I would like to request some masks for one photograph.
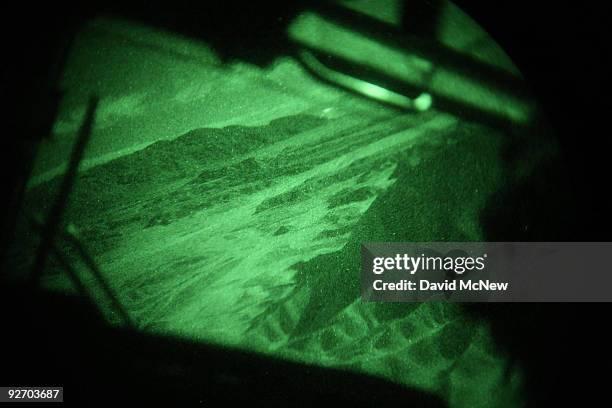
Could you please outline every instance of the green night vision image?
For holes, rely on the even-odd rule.
[[[529,176],[534,169],[556,155],[556,145],[546,137],[547,126],[517,67],[484,29],[449,1],[440,2],[434,29],[422,35],[400,35],[402,1],[355,0],[300,10],[286,26],[284,43],[291,45],[264,64],[225,56],[218,45],[111,15],[96,16],[81,28],[71,46],[60,85],[64,93],[53,130],[39,147],[9,258],[14,281],[29,279],[41,241],[41,230],[60,191],[74,147],[91,112],[91,132],[55,238],[37,283],[47,292],[90,297],[111,327],[129,326],[146,333],[183,338],[293,362],[360,373],[435,395],[451,407],[523,406],[525,385],[523,369],[493,337],[488,322],[474,317],[460,303],[377,303],[360,300],[360,247],[363,242],[491,241],[490,218],[504,202],[503,193]],[[520,217],[512,220],[519,235],[532,227]],[[100,100],[93,111],[87,107],[92,95]]]

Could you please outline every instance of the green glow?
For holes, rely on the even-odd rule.
[[[310,53],[302,52],[302,59],[308,66],[322,77],[357,93],[365,95],[376,100],[400,107],[406,109],[414,109],[418,111],[425,111],[431,107],[432,101],[431,95],[427,93],[423,93],[413,100],[405,96],[389,90],[382,87],[329,69],[322,64]]]
[[[209,45],[126,22],[99,18],[86,27],[77,40],[63,82],[67,94],[51,140],[42,144],[25,211],[45,215],[82,114],[84,98],[94,91],[102,97],[93,138],[66,215],[71,231],[84,242],[140,330],[187,337],[298,361],[362,372],[436,393],[453,406],[522,405],[521,368],[507,369],[509,357],[496,347],[487,324],[470,318],[460,306],[448,304],[363,304],[359,298],[359,244],[365,241],[463,241],[484,239],[479,216],[489,197],[504,186],[502,148],[507,133],[436,110],[436,95],[443,95],[524,124],[532,117],[531,102],[491,90],[451,70],[370,39],[310,12],[297,17],[288,34],[295,42],[382,71],[423,90],[415,99],[325,66],[307,51],[301,60],[285,56],[264,68],[241,62],[223,64]],[[76,292],[58,265],[51,263],[43,280],[46,289],[69,293]],[[26,271],[34,234],[26,232],[12,259]],[[112,324],[116,318],[89,274],[80,274]],[[62,245],[78,270],[85,270],[75,254]],[[333,84],[314,78],[309,69]],[[394,22],[392,13],[380,20]]]
[[[297,43],[325,53],[339,56],[373,70],[379,70],[420,88],[487,111],[493,114],[508,118],[519,123],[526,123],[532,118],[534,106],[532,102],[500,90],[492,90],[478,81],[443,66],[434,66],[429,62],[418,56],[405,53],[398,49],[378,42],[315,13],[305,13],[297,19],[290,29],[290,36]]]

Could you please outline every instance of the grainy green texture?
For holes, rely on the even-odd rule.
[[[400,112],[316,81],[293,58],[280,58],[270,67],[262,68],[239,62],[223,66],[207,46],[119,21],[99,20],[84,29],[75,46],[64,81],[68,94],[50,142],[42,147],[25,211],[44,215],[58,183],[57,176],[81,117],[82,99],[94,89],[102,98],[91,146],[64,219],[85,244],[139,328],[153,333],[173,334],[303,362],[367,373],[438,394],[453,406],[513,406],[522,403],[520,368],[508,368],[508,356],[496,347],[487,324],[473,319],[457,304],[365,304],[359,298],[359,244],[365,241],[464,241],[484,239],[479,217],[490,196],[507,184],[502,155],[506,133],[434,109],[424,113]],[[60,268],[51,262],[42,281],[48,290],[75,292]],[[24,271],[37,237],[21,225],[22,237],[13,260]],[[471,95],[476,102],[524,121],[526,113],[520,106],[479,97]],[[90,275],[82,274],[111,323],[117,322]],[[289,33],[307,36],[310,15],[305,15]],[[79,268],[79,259],[67,246],[62,247]],[[440,87],[459,80],[449,74]],[[396,66],[391,52],[386,68]],[[461,82],[448,92],[460,92]],[[418,68],[404,75],[420,75]]]

